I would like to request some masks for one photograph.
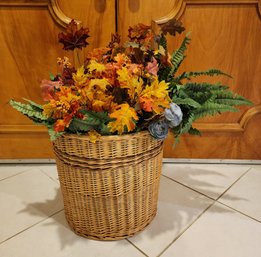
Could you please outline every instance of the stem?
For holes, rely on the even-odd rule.
[[[79,49],[75,48],[73,54],[75,68],[78,69],[81,65],[81,61],[79,53]]]
[[[78,63],[78,67],[82,66],[81,65],[80,57],[79,54],[79,50],[77,48],[76,50]]]

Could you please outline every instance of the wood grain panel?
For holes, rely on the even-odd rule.
[[[110,34],[104,25],[106,23],[114,31],[114,17],[110,16],[114,14],[114,6],[112,1],[104,2],[106,1],[74,1],[73,4],[67,1],[61,1],[59,6],[57,0],[34,0],[28,1],[15,0],[11,1],[0,1],[0,53],[1,59],[4,64],[0,71],[0,87],[1,91],[0,98],[0,159],[25,158],[48,158],[53,157],[50,141],[45,128],[32,125],[30,121],[14,110],[8,104],[9,99],[21,100],[22,97],[42,103],[39,87],[41,80],[49,77],[49,73],[57,73],[56,61],[58,56],[67,56],[73,59],[73,56],[62,50],[62,46],[57,43],[57,35],[66,24],[72,20],[68,16],[78,19],[84,18],[82,22],[90,28],[93,36],[91,41],[90,48],[96,47],[110,40]],[[61,11],[61,8],[65,8],[66,14]]]
[[[187,30],[191,32],[192,41],[187,52],[187,56],[179,72],[205,70],[209,68],[218,68],[232,75],[234,79],[221,78],[220,82],[229,86],[233,91],[246,97],[253,101],[255,107],[241,107],[239,113],[230,113],[199,120],[195,126],[205,132],[202,137],[184,136],[179,146],[175,148],[171,147],[174,139],[170,136],[165,145],[164,151],[165,157],[194,158],[217,158],[256,159],[261,158],[261,149],[256,146],[261,144],[261,137],[255,133],[261,126],[260,120],[261,88],[261,57],[261,51],[260,0],[229,0],[225,1],[205,0],[181,0],[165,2],[161,2],[162,8],[155,7],[150,1],[136,1],[135,5],[141,7],[134,12],[126,12],[131,2],[126,0],[120,9],[126,21],[122,23],[121,30],[125,30],[136,21],[148,23],[149,19],[153,19],[156,23],[161,24],[174,17],[179,18],[183,23]],[[177,49],[185,35],[181,35],[174,39],[170,37],[170,50]],[[213,82],[218,79],[201,78],[201,80]],[[143,6],[153,10],[145,12]]]

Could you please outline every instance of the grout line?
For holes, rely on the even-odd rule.
[[[214,201],[204,210],[203,211],[203,212],[199,214],[193,222],[189,225],[180,233],[179,234],[178,236],[174,238],[172,242],[167,245],[169,246],[165,247],[165,249],[158,255],[156,256],[159,257],[168,249],[168,248],[182,236],[196,221],[206,212],[215,204],[215,201]]]
[[[236,209],[235,208],[228,205],[224,203],[217,201],[216,202],[218,203],[225,206],[226,207],[238,213],[240,213],[240,214],[245,216],[259,223],[261,223],[261,221],[253,217],[252,217],[245,213]]]
[[[177,183],[202,195],[214,201],[196,218],[188,227],[187,227],[176,237],[174,239],[157,257],[159,257],[174,243],[190,228],[193,224],[217,202],[220,203],[218,200],[236,183],[246,174],[250,171],[252,167],[249,167],[245,172],[228,187],[217,199],[214,199],[202,193],[179,182],[175,180],[164,175],[163,176]],[[233,210],[242,214],[248,217],[248,216],[243,213],[239,212],[240,211],[235,210],[229,206],[226,207],[228,207]],[[249,217],[256,221],[261,222],[251,217]],[[226,206],[224,203],[223,205]]]
[[[148,257],[150,257],[146,254],[139,248],[127,238],[125,240],[127,241],[140,252],[145,256]]]
[[[214,198],[201,192],[196,190],[196,189],[190,187],[174,179],[162,174],[162,176],[180,185],[185,187],[186,188],[191,190],[197,193],[202,195],[211,200],[216,201],[216,198]]]
[[[4,240],[0,242],[0,245],[11,239],[24,232],[39,224],[48,219],[64,210],[65,209],[62,209],[50,215],[36,223],[22,230],[6,239],[4,239]]]
[[[16,176],[24,173],[29,171],[30,169],[31,168],[27,169],[23,171],[17,173],[13,175],[11,175],[2,179],[0,179],[0,182],[5,180]]]
[[[246,175],[252,168],[253,167],[249,167],[241,176],[238,177],[240,178],[237,178],[224,192],[215,200],[217,201],[228,191],[230,190],[232,186],[234,186],[244,175],[245,177],[245,173]]]
[[[59,180],[57,180],[52,177],[47,174],[49,173],[47,173],[40,168],[39,169],[41,172],[42,173],[45,175],[54,182],[59,185],[60,185]]]

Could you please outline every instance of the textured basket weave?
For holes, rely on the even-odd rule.
[[[56,140],[53,145],[56,156],[57,167],[64,201],[64,205],[66,218],[71,228],[79,235],[90,238],[100,240],[117,240],[131,236],[145,228],[152,220],[156,214],[157,207],[159,183],[162,166],[162,146],[163,142],[152,138],[148,132],[145,131],[134,134],[119,136],[104,136],[94,144],[90,142],[88,136],[82,136],[66,134]]]

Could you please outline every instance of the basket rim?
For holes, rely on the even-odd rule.
[[[151,138],[152,139],[162,141],[161,139],[157,139],[152,136],[147,129],[142,131],[128,134],[118,135],[101,135],[101,137],[97,138],[96,142],[101,141],[109,141],[113,140],[114,141],[129,140],[133,138],[141,137],[149,135]],[[69,138],[75,138],[79,139],[90,140],[90,138],[86,133],[85,135],[79,134],[65,133],[60,137]],[[59,138],[58,139],[59,141]]]

